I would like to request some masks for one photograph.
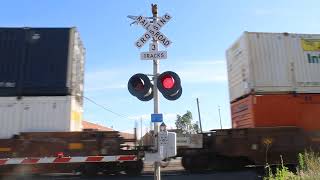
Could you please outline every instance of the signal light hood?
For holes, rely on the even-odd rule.
[[[147,75],[140,73],[134,75],[129,79],[128,84],[128,89],[131,94],[139,99],[139,100],[144,101],[148,101],[152,99],[153,97],[153,86],[150,81],[150,80]]]

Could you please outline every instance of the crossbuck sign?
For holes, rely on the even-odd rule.
[[[168,47],[172,43],[164,34],[160,32],[160,30],[171,18],[171,16],[170,15],[166,13],[166,14],[158,19],[157,19],[156,23],[153,23],[149,22],[149,20],[142,16],[139,16],[135,18],[136,22],[146,29],[147,33],[146,31],[135,43],[135,46],[140,49],[142,47],[143,47],[146,42],[151,38],[153,38],[159,42],[165,47]]]

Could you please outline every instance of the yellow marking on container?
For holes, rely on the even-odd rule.
[[[82,113],[76,111],[72,111],[71,116],[71,120],[76,121],[81,121],[82,119]]]
[[[79,150],[83,149],[83,144],[81,143],[69,143],[69,147],[67,147],[71,150]]]
[[[0,147],[0,152],[7,152],[11,151],[11,148],[7,147]]]
[[[320,51],[320,39],[301,39],[301,44],[304,51]]]

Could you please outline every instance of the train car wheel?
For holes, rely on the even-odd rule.
[[[128,162],[125,164],[125,168],[124,170],[127,175],[132,176],[137,176],[141,174],[143,169],[144,164],[142,160],[137,160],[139,161]]]
[[[190,171],[192,168],[192,157],[190,156],[183,156],[182,158],[182,162],[181,162],[183,167],[184,167],[185,170]]]
[[[191,160],[192,166],[190,171],[192,172],[199,173],[197,172],[202,172],[208,169],[208,165],[209,161],[208,162],[208,157],[204,155],[200,155],[198,156],[193,156]]]
[[[103,167],[103,173],[106,175],[115,175],[119,174],[121,170],[120,165],[119,163],[105,163]]]
[[[98,165],[93,163],[87,163],[83,165],[81,169],[81,174],[86,177],[90,177],[95,176],[100,172],[100,169]]]

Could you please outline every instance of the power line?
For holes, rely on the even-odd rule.
[[[120,117],[126,118],[127,119],[131,119],[129,118],[128,118],[129,117],[122,114],[120,114],[111,110],[108,108],[98,103],[90,98],[83,96],[83,97],[92,103],[98,106],[111,113]]]

